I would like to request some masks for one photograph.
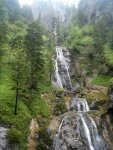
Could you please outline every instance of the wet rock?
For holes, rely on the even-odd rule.
[[[60,131],[60,135],[59,132],[55,138],[55,140],[53,146],[54,147],[53,150],[59,150],[57,149],[66,150],[70,150],[73,149],[71,150],[75,149],[73,150],[77,149],[78,150],[78,147],[81,147],[81,149],[85,148],[83,149],[87,150],[87,142],[84,136],[84,134],[80,136],[80,134],[83,129],[80,125],[80,117],[76,115],[75,111],[74,111],[70,113],[63,118],[62,126]],[[78,130],[78,125],[80,128]]]
[[[112,114],[108,114],[112,112],[110,111],[109,113],[109,110],[106,114],[102,114],[100,120],[100,125],[102,133],[104,138],[110,146],[111,148],[111,150],[113,149],[113,141],[112,143],[113,135],[113,127],[112,129],[113,125],[112,119],[113,120]]]
[[[86,99],[76,97],[72,99],[70,109],[71,111],[65,114],[61,121],[57,130],[56,136],[54,137],[53,146],[53,150],[110,150],[109,146],[100,134],[100,132],[98,132],[96,124],[94,121],[87,112],[88,110],[87,102]]]

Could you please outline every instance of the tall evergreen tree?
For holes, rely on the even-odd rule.
[[[10,22],[13,22],[19,19],[20,17],[20,6],[18,0],[7,0],[7,7],[9,14],[9,18]]]
[[[13,70],[13,74],[12,77],[15,84],[14,86],[15,92],[15,107],[14,114],[17,115],[17,107],[19,96],[19,95],[25,87],[24,88],[25,84],[25,83],[27,76],[25,75],[26,71],[26,63],[25,56],[26,56],[24,51],[23,48],[24,47],[23,43],[24,45],[23,40],[23,36],[20,34],[19,34],[13,38],[10,43],[10,47],[12,48],[12,57],[13,55],[11,66]]]
[[[29,21],[32,21],[33,20],[33,16],[31,7],[29,5],[25,4],[21,9],[21,17]]]
[[[38,82],[41,78],[41,74],[43,74],[44,63],[43,50],[43,45],[42,30],[40,24],[36,21],[32,23],[31,23],[28,28],[27,30],[27,34],[25,38],[25,42],[27,55],[29,62],[30,60],[31,70],[31,89],[35,89],[36,91],[37,87],[37,84]]]

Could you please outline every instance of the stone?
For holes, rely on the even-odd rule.
[[[32,120],[30,126],[30,132],[31,132],[28,138],[28,150],[35,150],[37,145],[38,131],[39,127],[38,126],[37,120],[35,118],[33,119]]]

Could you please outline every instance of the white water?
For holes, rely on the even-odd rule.
[[[91,122],[90,125],[91,130],[90,128],[89,130],[89,127],[86,123],[87,119],[86,121],[82,114],[79,114],[84,127],[84,128],[86,135],[89,145],[90,150],[95,150],[95,149],[92,144],[93,143],[98,145],[99,147],[100,139],[98,133],[97,127],[96,124],[92,118],[87,114],[86,115],[90,121]],[[87,102],[86,99],[80,99],[79,97],[78,101],[76,101],[78,108],[78,112],[82,111],[83,112],[88,112],[89,111],[89,107]]]
[[[58,63],[59,55],[57,53],[57,57],[55,61],[55,74],[57,81],[56,82],[58,87],[63,88],[62,82],[61,81],[59,72],[58,67]]]
[[[80,98],[74,97],[76,98],[73,98],[71,106],[72,107],[76,106],[75,110],[76,108],[76,111],[81,112],[88,112],[89,111],[89,107],[87,102],[85,98]]]
[[[59,127],[58,132],[59,133],[55,136],[58,137],[61,130],[61,129],[63,122],[63,118],[62,120]]]
[[[62,126],[63,122],[63,118],[62,120],[59,127],[58,132],[58,134],[56,136],[56,143],[61,143],[59,141],[59,138]],[[61,145],[57,144],[55,148],[55,150],[60,150],[60,146]]]
[[[58,47],[57,45],[56,50],[56,56],[55,65],[55,69],[56,83],[58,87],[63,88],[63,84],[65,84],[66,87],[66,81],[67,80],[68,80],[71,88],[72,90],[72,85],[69,73],[69,69],[67,64],[65,60],[65,56],[64,58],[62,47]],[[62,69],[64,71],[65,69],[65,73],[62,77],[61,74],[59,72],[61,71]],[[59,69],[59,65],[60,63],[60,67],[63,67]],[[67,78],[67,79],[65,79],[65,75]],[[64,81],[65,83],[63,83]]]
[[[91,141],[91,137],[89,129],[85,121],[83,116],[82,115],[81,113],[80,116],[83,124],[86,135],[89,145],[90,150],[94,150],[94,148]]]
[[[98,133],[97,127],[96,124],[92,118],[88,115],[88,116],[91,121],[91,123],[93,130],[92,129],[93,136],[95,139],[93,140],[100,141],[100,139]]]

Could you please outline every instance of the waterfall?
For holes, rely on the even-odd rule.
[[[109,146],[103,138],[99,131],[98,132],[97,126],[95,122],[91,116],[87,113],[90,111],[89,108],[87,101],[85,98],[81,98],[75,97],[71,100],[70,108],[70,112],[69,112],[66,114],[64,116],[59,126],[58,132],[57,133],[54,139],[53,150],[71,150],[69,149],[76,150],[110,150]]]
[[[81,119],[84,127],[85,132],[89,145],[90,150],[94,150],[94,147],[92,145],[90,133],[90,131],[81,113],[80,117],[81,115]]]
[[[72,98],[70,106],[70,112],[69,112],[66,114],[64,116],[60,124],[56,135],[53,141],[53,150],[98,150],[110,150],[109,146],[108,145],[101,135],[97,128],[97,126],[95,122],[91,116],[88,113],[90,110],[86,99],[85,98],[81,98],[75,97],[73,98]],[[56,52],[55,69],[56,83],[58,87],[63,88],[67,90],[71,90],[73,89],[72,87],[71,80],[69,72],[69,65],[66,61],[66,59],[64,55],[63,48],[61,47],[56,47]]]
[[[87,102],[85,98],[79,98],[79,99],[76,97],[75,96],[72,100],[71,104],[70,109],[74,109],[79,112],[83,112],[81,111],[85,112],[88,112],[89,111],[89,107]]]
[[[70,76],[69,71],[69,62],[66,61],[66,56],[64,56],[64,52],[63,51],[67,52],[67,54],[69,54],[68,50],[67,50],[62,47],[58,47],[57,45],[56,49],[56,53],[55,66],[55,74],[56,82],[55,80],[56,85],[60,88],[63,88],[67,90],[72,90],[72,85]],[[68,59],[70,60],[69,57]]]
[[[58,62],[59,60],[59,51],[57,50],[57,46],[56,48],[56,53],[55,66],[55,74],[56,80],[56,84],[59,88],[63,88],[62,82],[61,79],[59,72]]]

